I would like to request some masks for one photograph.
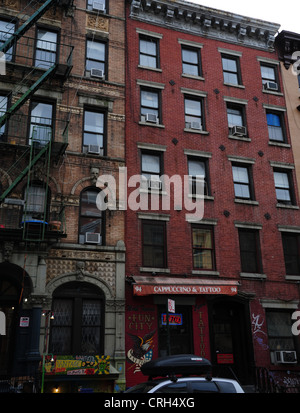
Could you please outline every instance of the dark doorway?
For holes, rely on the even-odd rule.
[[[193,353],[193,335],[191,306],[176,305],[176,312],[174,316],[170,313],[169,316],[169,329],[170,351],[170,355],[183,354],[189,354]],[[158,306],[158,351],[159,357],[168,355],[168,341],[166,317],[166,306]]]
[[[214,375],[236,379],[242,384],[251,384],[253,381],[253,367],[254,363],[253,356],[253,351],[251,337],[251,329],[250,320],[247,302],[241,302],[226,298],[224,299],[217,299],[210,302],[210,311],[209,309],[210,322],[211,361],[213,365],[213,369]]]

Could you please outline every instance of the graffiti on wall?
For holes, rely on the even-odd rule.
[[[263,326],[265,321],[263,317],[259,314],[255,315],[256,314],[252,313],[252,330],[253,338],[259,345],[263,350],[267,350],[269,348],[267,344],[264,342],[266,337],[267,337],[266,333],[263,330]]]
[[[56,355],[52,356],[46,354],[44,362],[44,371],[46,375],[104,375],[109,374],[110,362],[110,356],[98,355],[93,356],[79,355],[74,356],[72,355],[66,355],[62,356]]]

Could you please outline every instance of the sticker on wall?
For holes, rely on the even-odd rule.
[[[155,330],[142,337],[141,336],[129,334],[132,340],[132,346],[128,352],[127,355],[128,360],[133,364],[134,368],[134,373],[139,372],[142,365],[147,362],[151,360],[153,355],[153,339],[155,332]]]

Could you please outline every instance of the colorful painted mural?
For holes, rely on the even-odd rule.
[[[104,375],[109,374],[110,366],[110,356],[90,355],[74,355],[76,356],[68,355],[61,356],[57,355],[45,355],[44,371],[46,375]]]

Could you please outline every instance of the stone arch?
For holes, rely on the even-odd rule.
[[[59,276],[51,280],[46,286],[46,294],[52,298],[54,290],[59,287],[66,283],[77,281],[78,282],[84,282],[92,284],[99,288],[103,291],[106,303],[108,301],[114,300],[114,296],[112,291],[109,285],[104,281],[86,272],[79,269],[77,272],[65,274]]]

